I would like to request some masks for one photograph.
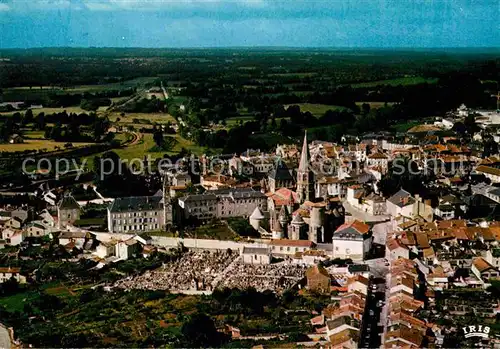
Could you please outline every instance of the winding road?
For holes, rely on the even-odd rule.
[[[1,323],[0,326],[0,349],[9,349],[11,348],[11,344],[9,332]]]

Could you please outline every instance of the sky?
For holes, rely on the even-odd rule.
[[[262,0],[0,0],[0,48],[63,47],[228,47],[242,46],[341,47],[500,47],[500,0]]]

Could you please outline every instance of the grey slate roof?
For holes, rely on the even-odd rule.
[[[454,195],[446,195],[441,198],[441,199],[443,202],[447,202],[451,204],[463,204],[463,201],[459,199],[459,198]],[[498,190],[498,194],[496,195],[500,195],[500,188]]]
[[[284,162],[280,159],[278,159],[274,167],[269,173],[269,178],[276,180],[293,180],[293,177],[290,171]]]
[[[268,255],[269,253],[269,252],[268,248],[260,247],[243,247],[243,254],[249,254],[264,255]]]
[[[403,189],[401,189],[387,200],[397,206],[402,207],[409,205],[412,205],[415,201],[415,200],[411,195],[411,194]]]
[[[140,197],[134,197],[116,198],[113,202],[110,207],[110,212],[124,212],[143,211],[158,210],[163,208],[162,201],[163,198],[159,196],[142,196]]]
[[[251,188],[229,188],[231,189],[210,190],[203,194],[199,194],[189,195],[179,198],[180,201],[187,202],[217,200],[218,198],[231,197],[235,199],[252,198],[265,198],[266,196],[262,192],[254,190]]]
[[[360,272],[369,271],[370,269],[368,265],[364,264],[351,264],[353,265],[348,265],[348,271],[351,272]]]
[[[192,194],[194,195],[189,195],[179,198],[179,201],[188,202],[202,201],[215,200],[217,199],[217,196],[213,194]]]
[[[59,202],[58,207],[58,208],[63,210],[76,209],[80,209],[80,207],[76,200],[72,197],[74,196],[66,196]]]

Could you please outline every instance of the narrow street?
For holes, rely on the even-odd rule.
[[[380,326],[380,319],[382,306],[385,302],[385,280],[382,278],[371,278],[370,281],[367,298],[360,336],[359,345],[360,348],[378,348],[381,344],[381,338],[382,326]]]

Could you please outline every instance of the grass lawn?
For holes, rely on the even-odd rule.
[[[49,140],[35,139],[25,139],[24,143],[16,144],[0,144],[0,152],[19,152],[27,150],[33,150],[46,149],[47,151],[51,151],[58,147],[64,150],[64,145],[67,142],[57,142]],[[79,143],[73,142],[73,147],[79,147],[88,146],[94,143],[83,143],[85,142]]]
[[[198,227],[193,231],[184,233],[186,238],[210,239],[227,240],[234,240],[239,238],[239,236],[233,233],[225,224],[217,222],[218,223],[212,223],[203,225]]]
[[[0,297],[0,305],[5,307],[9,311],[18,311],[23,312],[24,304],[28,302],[37,298],[39,293],[32,291],[25,291],[27,292],[20,293],[7,297]]]
[[[168,154],[171,155],[179,153],[182,148],[185,148],[190,151],[196,154],[201,154],[204,152],[204,148],[196,145],[192,142],[183,138],[179,135],[172,135],[177,141],[177,143],[171,151],[149,152],[155,145],[152,134],[143,134],[141,140],[136,144],[123,148],[113,150],[123,159],[132,159],[136,158],[143,159],[145,155],[150,154],[154,159],[163,157],[164,154]]]
[[[394,124],[396,125],[391,125],[390,127],[392,131],[400,133],[403,133],[407,131],[411,128],[415,126],[420,124],[419,122],[415,121],[409,121],[409,122]]]
[[[0,297],[0,306],[5,306],[8,311],[18,311],[22,312],[25,304],[39,297],[38,291],[32,290],[15,294],[11,296],[5,297]],[[51,282],[53,283],[43,284],[42,289],[48,294],[54,295],[63,298],[73,296],[74,293],[65,286],[58,282]]]
[[[293,105],[298,105],[303,113],[308,111],[315,116],[322,116],[326,111],[331,110],[341,110],[346,109],[345,107],[332,105],[320,104],[302,103],[298,103],[300,104],[290,104]],[[284,105],[284,108],[286,109],[291,105]]]
[[[152,152],[149,150],[156,146],[152,134],[141,134],[141,139],[135,144],[121,148],[111,150],[120,156],[121,159],[126,159],[130,161],[133,159],[138,159],[143,160],[145,155],[150,155],[152,159],[162,158],[164,154],[171,155],[177,154],[184,148],[197,155],[201,155],[205,152],[205,148],[196,145],[192,142],[183,138],[179,135],[169,135],[175,138],[178,142],[171,151],[158,151]],[[98,153],[85,158],[86,164],[86,168],[93,169],[94,157],[102,155],[104,153]],[[127,134],[117,133],[115,138],[123,142],[127,140]]]
[[[234,117],[226,119],[226,125],[229,127],[233,127],[238,125],[240,120],[244,123],[249,121],[253,121],[254,119],[254,117],[249,115],[247,116],[242,116]]]
[[[351,84],[352,87],[356,88],[375,87],[379,85],[388,85],[392,86],[403,85],[414,85],[418,84],[427,83],[431,84],[437,82],[437,79],[432,79],[420,77],[405,77],[401,78],[385,80],[382,80],[366,82],[358,83]]]
[[[25,130],[27,131],[22,131],[22,134],[25,139],[28,138],[33,139],[31,138],[39,139],[43,139],[45,136],[45,131],[41,130]]]
[[[162,113],[126,113],[122,117],[119,112],[113,112],[109,113],[108,117],[111,122],[116,123],[118,118],[120,119],[119,124],[139,124],[134,122],[134,119],[138,120],[143,121],[144,124],[149,123],[166,123],[169,121],[176,124],[176,120],[170,114]]]

